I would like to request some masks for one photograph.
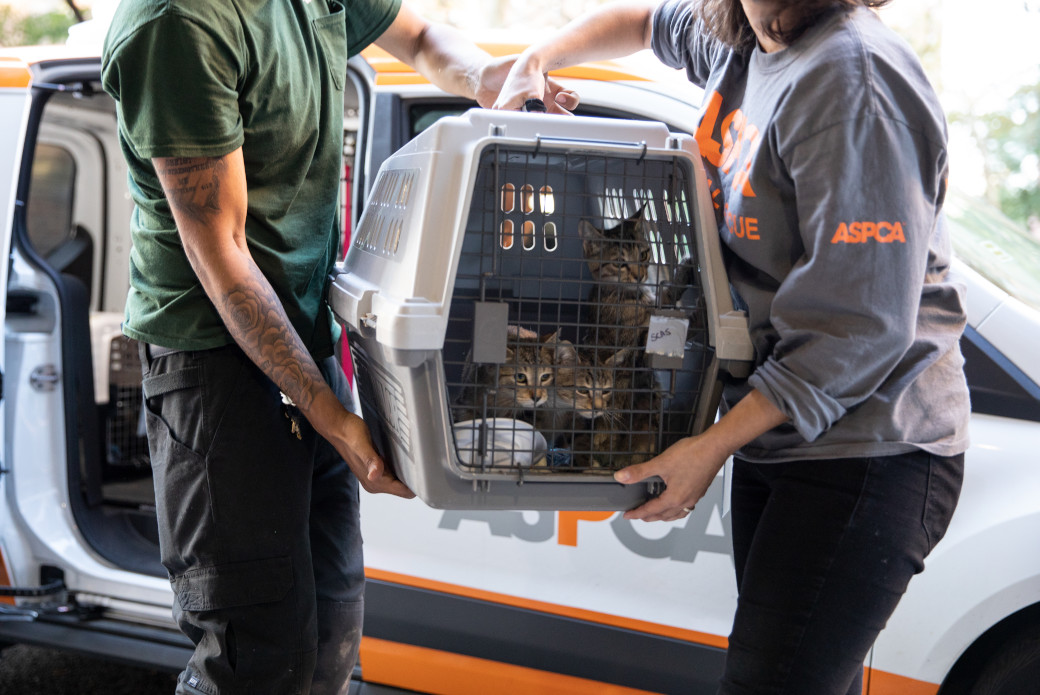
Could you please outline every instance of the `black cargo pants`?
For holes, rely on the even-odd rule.
[[[197,647],[177,686],[177,694],[345,693],[360,645],[364,583],[357,480],[335,451],[294,408],[283,403],[278,389],[235,345],[205,351],[173,352],[141,345],[147,425],[153,471],[161,554],[175,594],[174,618]],[[342,370],[333,357],[318,364],[337,396],[349,407],[350,392]]]
[[[964,471],[964,454],[947,457],[916,451],[892,456],[757,464],[737,459],[733,467],[732,500],[732,529],[739,598],[720,693],[727,695],[850,695],[862,693],[863,661],[915,575],[924,569],[924,560],[946,532],[958,502]]]

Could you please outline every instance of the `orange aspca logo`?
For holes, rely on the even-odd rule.
[[[832,244],[845,243],[866,243],[872,240],[882,243],[906,243],[902,224],[898,222],[863,222],[841,223],[838,227],[831,241]]]
[[[723,96],[716,91],[711,94],[695,136],[702,156],[722,174],[728,174],[736,166],[731,185],[733,191],[740,191],[744,197],[756,197],[748,178],[752,160],[761,143],[761,133],[758,127],[750,122],[741,109],[735,109],[721,118],[723,103]],[[713,190],[712,195],[713,201],[719,192]],[[714,201],[717,210],[719,201]]]

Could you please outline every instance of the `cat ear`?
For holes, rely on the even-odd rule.
[[[646,240],[651,240],[651,225],[650,220],[644,215],[648,203],[645,202],[640,208],[629,220],[635,224],[639,232],[639,238]]]
[[[598,241],[603,239],[603,234],[599,228],[592,224],[589,220],[582,218],[579,222],[578,230],[581,238],[587,241]]]
[[[579,234],[583,241],[583,250],[586,257],[591,258],[598,256],[600,246],[605,239],[605,237],[601,230],[586,219],[581,219],[579,223],[578,230]]]
[[[566,340],[559,340],[555,346],[555,360],[557,364],[564,365],[577,365],[579,360],[577,351],[572,343]]]
[[[536,341],[540,338],[537,333],[528,329],[511,324],[507,326],[507,337],[512,339],[523,340],[531,340]]]
[[[605,360],[602,366],[613,368],[625,365],[630,357],[633,353],[633,350],[629,348],[625,348],[615,353]]]

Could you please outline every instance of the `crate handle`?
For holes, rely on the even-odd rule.
[[[640,164],[647,154],[648,148],[646,141],[630,142],[624,142],[594,139],[576,138],[536,135],[536,144],[533,156],[537,157],[543,142],[558,145],[574,144],[577,145],[593,145],[599,148],[605,147],[629,149],[638,148],[641,150],[639,160]]]

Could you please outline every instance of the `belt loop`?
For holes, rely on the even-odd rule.
[[[149,347],[147,343],[143,341],[138,341],[138,351],[140,362],[144,367],[145,374],[150,373],[151,365],[151,361]]]
[[[145,367],[146,371],[150,373],[151,367],[154,360],[160,357],[180,352],[180,350],[151,344],[143,341],[139,341],[139,354],[141,362]]]

